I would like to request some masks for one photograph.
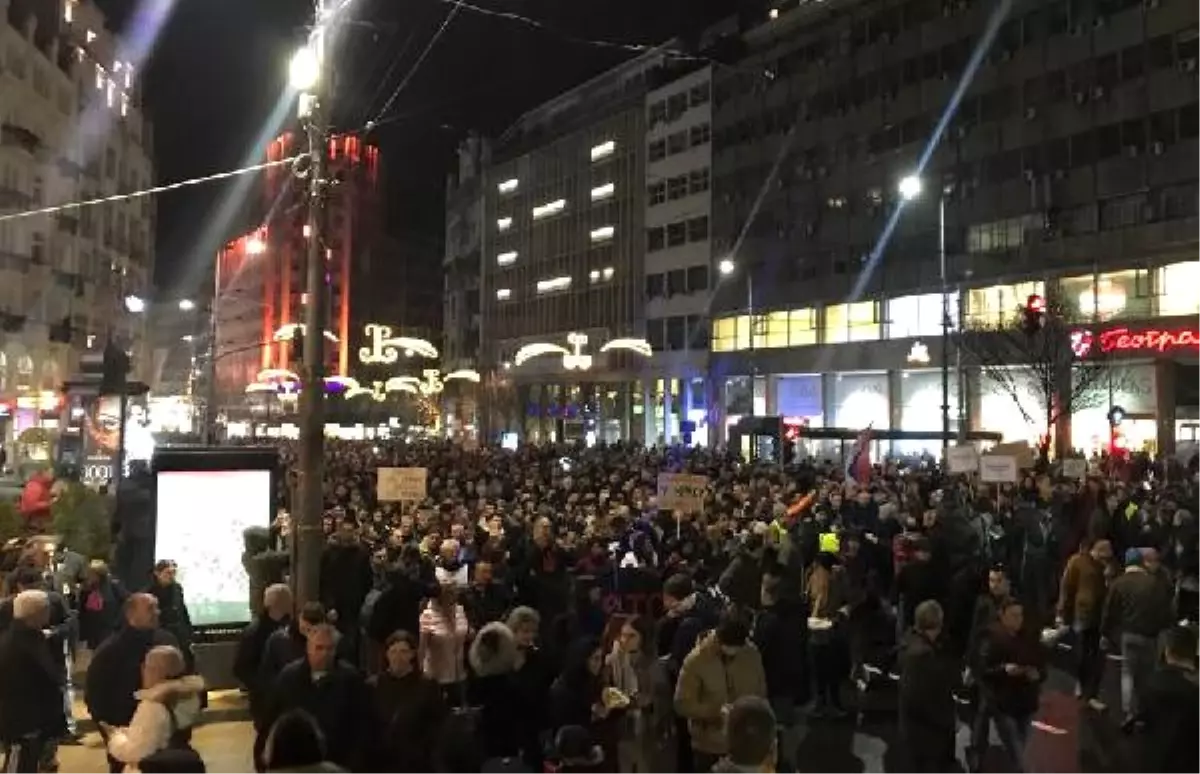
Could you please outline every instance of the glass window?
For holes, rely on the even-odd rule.
[[[708,290],[708,267],[702,265],[690,267],[687,271],[687,284],[689,293],[702,292]]]
[[[651,161],[655,161],[662,160],[666,155],[666,145],[665,140],[657,140],[650,143],[648,151],[649,159]]]
[[[707,216],[702,216],[688,220],[688,241],[702,241],[708,238],[709,232],[709,221]]]
[[[709,190],[710,184],[710,172],[708,167],[702,169],[693,171],[689,173],[689,193],[694,194]]]
[[[879,302],[875,301],[866,301],[848,304],[849,341],[859,341],[878,340],[880,336],[880,327],[878,310]]]
[[[675,177],[669,178],[667,182],[667,198],[670,200],[676,200],[685,197],[688,193],[688,177],[682,175]]]
[[[708,82],[692,87],[689,91],[689,100],[690,106],[694,107],[709,102],[710,96],[710,86]]]
[[[1168,265],[1159,269],[1161,277],[1159,285],[1163,292],[1158,297],[1158,314],[1162,316],[1187,315],[1196,315],[1200,310],[1200,263],[1192,261]]]
[[[660,273],[647,275],[645,279],[645,293],[647,298],[656,298],[664,296],[664,274]]]
[[[674,247],[682,245],[686,242],[687,231],[685,222],[670,223],[666,227],[666,247]]]
[[[665,236],[663,227],[652,227],[647,230],[647,251],[651,252],[663,249],[665,245]]]
[[[648,189],[649,197],[651,206],[661,204],[666,201],[666,187],[665,183],[660,182],[649,185]]]
[[[686,293],[686,272],[683,270],[671,270],[666,275],[666,296],[669,297],[676,295]]]
[[[971,325],[978,327],[994,327],[1010,324],[1019,319],[1021,309],[1031,295],[1045,295],[1045,284],[1038,280],[1029,282],[970,289],[966,291],[967,317]]]
[[[1150,273],[1145,270],[1127,270],[1096,275],[1092,274],[1060,279],[1060,292],[1064,305],[1071,316],[1081,320],[1107,320],[1125,317],[1147,317],[1153,314],[1153,291]]]
[[[824,343],[829,344],[846,343],[849,339],[848,304],[838,304],[826,306],[824,312]]]
[[[704,123],[690,128],[690,145],[693,147],[706,144],[711,140],[711,127],[709,123]]]
[[[712,325],[712,332],[711,343],[712,351],[721,352],[729,352],[748,347],[749,330],[748,319],[744,316],[739,317],[728,317],[715,320]],[[740,338],[739,333],[744,333],[746,346],[739,346]]]
[[[788,311],[777,311],[762,316],[753,337],[754,341],[754,348],[784,348],[788,346]]]
[[[789,343],[790,347],[815,345],[817,341],[816,309],[812,308],[805,309],[793,309],[788,312],[789,317],[788,321]]]
[[[688,137],[686,132],[681,131],[676,133],[669,135],[667,139],[667,155],[673,155],[683,152],[688,147]]]
[[[895,298],[887,301],[887,328],[886,337],[890,339],[930,336],[939,336],[942,332],[942,296],[939,292]],[[957,296],[950,294],[950,318],[953,323],[957,318]]]

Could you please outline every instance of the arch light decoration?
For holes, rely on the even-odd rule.
[[[276,330],[272,337],[273,341],[293,341],[297,332],[302,332],[306,329],[303,323],[287,323]],[[331,330],[325,330],[324,335],[325,339],[333,343],[338,343],[339,339]]]
[[[300,376],[295,372],[287,369],[273,368],[259,370],[255,378],[255,382],[300,382]]]
[[[359,361],[364,364],[394,364],[399,358],[402,351],[407,356],[417,355],[429,359],[436,359],[440,356],[437,349],[431,342],[419,338],[404,336],[393,336],[393,329],[386,325],[372,323],[365,326],[364,331],[370,343],[359,349]]]
[[[514,356],[513,365],[518,367],[532,358],[552,354],[561,355],[563,367],[568,370],[589,370],[593,363],[593,356],[583,352],[589,340],[585,333],[573,332],[566,336],[570,348],[546,342],[538,342],[522,346]],[[634,338],[617,338],[609,341],[600,347],[600,353],[606,353],[612,351],[627,351],[647,357],[653,356],[652,348],[647,340]]]

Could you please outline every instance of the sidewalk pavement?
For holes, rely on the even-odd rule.
[[[196,728],[192,738],[193,746],[201,756],[209,772],[253,772],[252,755],[254,736],[252,724],[248,722],[213,722],[210,718],[207,723]],[[84,735],[79,745],[63,745],[59,750],[60,773],[106,772],[108,768],[103,746],[98,733],[91,732]]]

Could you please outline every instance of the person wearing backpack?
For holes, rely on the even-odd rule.
[[[135,694],[138,704],[129,725],[123,729],[102,724],[109,755],[124,764],[124,772],[138,772],[142,761],[167,749],[190,750],[190,733],[201,712],[200,694],[204,691],[204,681],[197,675],[185,675],[186,663],[180,650],[172,646],[157,646],[148,652],[142,664],[142,688]]]

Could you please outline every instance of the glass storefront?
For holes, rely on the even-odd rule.
[[[1040,435],[1046,432],[1046,412],[1042,390],[1034,385],[1027,370],[1021,368],[1001,369],[985,369],[980,376],[980,396],[977,423],[978,430],[1001,433],[1004,442],[1027,441],[1031,446],[1035,446]]]
[[[1077,409],[1071,418],[1072,447],[1089,454],[1108,448],[1110,440],[1109,410],[1113,406],[1120,406],[1126,413],[1119,429],[1127,448],[1134,451],[1153,451],[1157,440],[1156,380],[1155,367],[1151,364],[1113,366],[1106,378],[1095,381],[1086,392],[1077,397]]]
[[[941,293],[926,294],[906,296],[892,299],[887,302],[887,325],[886,338],[891,339],[941,336],[942,332],[942,320],[943,298]],[[951,324],[956,324],[958,317],[959,296],[955,293],[950,293],[947,299]]]
[[[943,429],[942,416],[942,380],[940,370],[902,371],[900,382],[900,430],[939,432]],[[927,454],[940,455],[941,443],[938,439],[919,441],[898,441],[893,444],[894,454]],[[957,431],[959,417],[957,374],[952,372],[950,376],[950,387],[949,401],[952,432]]]
[[[883,373],[836,374],[833,387],[832,427],[858,429],[870,426],[876,429],[890,429],[890,406],[887,374]]]
[[[1145,318],[1152,316],[1154,296],[1150,272],[1143,269],[1085,275],[1060,279],[1059,287],[1063,304],[1069,314],[1076,319],[1103,321],[1116,319]]]

